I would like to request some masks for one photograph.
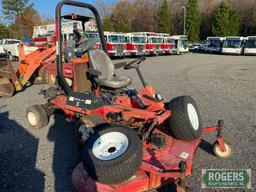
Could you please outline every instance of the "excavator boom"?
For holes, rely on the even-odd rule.
[[[38,72],[49,64],[51,63],[55,63],[56,57],[55,58],[56,47],[54,46],[44,46],[46,47],[41,47],[36,50],[25,56],[25,55],[21,56],[21,60],[17,70],[17,73],[15,70],[10,59],[5,58],[1,59],[0,60],[0,97],[11,97],[14,93],[15,92],[22,90],[22,89],[27,83],[34,74],[36,78],[39,75]]]

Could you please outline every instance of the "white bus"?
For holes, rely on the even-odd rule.
[[[251,36],[247,37],[244,45],[244,55],[256,55],[256,36]]]
[[[230,54],[241,55],[243,53],[243,49],[244,39],[243,37],[233,36],[229,36],[231,37],[225,37],[223,43],[222,54]]]
[[[172,39],[173,37],[175,44],[175,48],[173,52],[174,54],[178,54],[185,53],[189,52],[188,39],[188,37],[184,35],[174,35],[176,36],[171,36]]]
[[[209,53],[221,53],[222,48],[223,44],[223,37],[208,37],[207,40],[207,44],[205,48],[205,51]]]

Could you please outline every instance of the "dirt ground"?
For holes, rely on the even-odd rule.
[[[256,63],[256,57],[242,56],[230,56],[199,54],[188,54],[179,56],[172,56],[150,57],[141,65],[141,69],[147,81],[164,95],[166,101],[181,95],[189,95],[193,97],[198,105],[202,118],[203,126],[215,125],[218,119],[223,119],[225,122],[224,137],[233,147],[233,156],[229,159],[219,159],[212,154],[212,145],[215,140],[214,135],[203,135],[204,141],[200,146],[195,158],[193,169],[193,175],[188,179],[192,192],[217,190],[201,189],[201,170],[206,168],[221,169],[252,169],[252,189],[246,191],[256,191],[255,171],[256,163]],[[9,99],[0,98],[0,191],[4,192],[23,191],[29,192],[58,191],[73,191],[70,177],[73,169],[79,162],[77,144],[73,124],[67,121],[63,115],[59,114],[52,116],[49,124],[46,128],[39,130],[31,130],[26,125],[24,114],[27,107],[31,105],[44,103],[43,95],[39,95],[41,85],[35,85]],[[119,69],[118,74],[127,75],[133,78],[133,86],[140,88],[141,84],[135,70],[124,71]],[[220,191],[230,191],[230,189],[221,189]],[[243,191],[237,188],[231,191]],[[167,187],[164,191],[170,191]]]

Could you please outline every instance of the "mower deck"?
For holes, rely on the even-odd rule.
[[[179,182],[183,181],[183,185],[185,184],[185,177],[192,174],[192,165],[195,154],[201,141],[200,138],[193,141],[183,141],[175,139],[169,135],[157,129],[154,132],[154,134],[161,134],[165,136],[165,145],[162,150],[154,146],[154,145],[143,143],[143,161],[140,168],[132,178],[118,185],[107,185],[97,182],[90,177],[86,172],[81,162],[73,171],[72,180],[73,184],[77,191],[82,192],[106,192],[106,191],[110,192],[115,191],[120,192],[124,192],[131,191],[138,192],[150,190],[162,187],[172,182],[179,181]],[[215,132],[220,130],[220,125],[215,127],[202,128],[204,132]],[[180,162],[186,162],[185,169],[183,173],[180,167]],[[177,185],[177,191],[184,191],[185,186]],[[217,135],[217,141],[224,140]]]

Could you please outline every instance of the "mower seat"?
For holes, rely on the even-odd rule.
[[[107,54],[102,50],[98,49],[93,49],[95,50],[89,50],[89,58],[90,64],[93,69],[99,73],[93,76],[95,76],[95,81],[101,85],[99,86],[103,86],[107,88],[114,89],[119,89],[127,86],[131,84],[132,81],[131,78],[123,76],[119,76],[115,75],[115,67],[113,63]]]

